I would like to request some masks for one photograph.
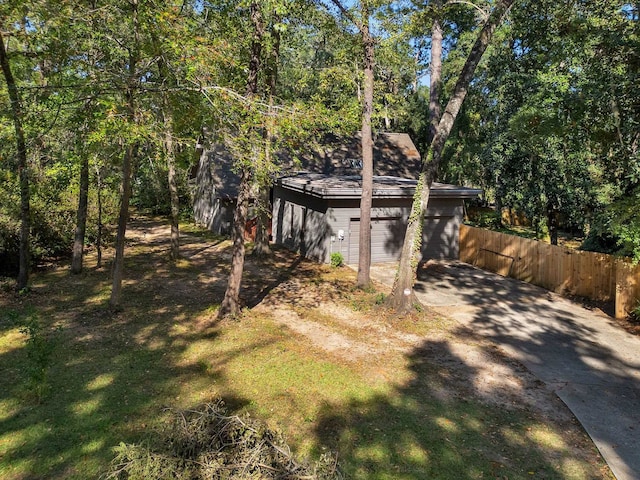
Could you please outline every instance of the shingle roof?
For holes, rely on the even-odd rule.
[[[327,135],[315,146],[309,145],[297,152],[282,152],[278,155],[285,166],[282,173],[285,174],[300,171],[339,176],[360,174],[362,165],[361,144],[361,137],[359,133],[352,136]],[[410,178],[417,178],[421,164],[421,156],[407,133],[378,133],[374,140],[374,175]],[[234,170],[234,164],[231,154],[222,144],[213,144],[200,153],[208,160],[210,174],[210,184],[215,188],[217,197],[236,198],[239,183],[239,176]],[[199,172],[198,169],[203,168],[203,156],[192,172],[192,178],[209,172]]]
[[[301,155],[302,169],[309,172],[336,175],[357,175],[361,173],[362,163],[361,134],[359,133],[350,137],[330,136],[325,137],[320,145],[305,154]],[[421,157],[409,135],[405,133],[379,133],[374,140],[374,175],[384,175],[407,178],[417,178],[421,164]]]
[[[282,187],[324,199],[335,199],[360,198],[362,191],[362,176],[339,176],[311,173],[299,173],[293,175],[281,177],[277,182]],[[373,198],[413,198],[418,180],[388,176],[374,176]],[[434,182],[430,193],[432,197],[447,198],[474,198],[481,194],[482,190]]]

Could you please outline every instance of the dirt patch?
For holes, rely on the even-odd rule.
[[[455,322],[440,323],[426,334],[401,328],[391,314],[367,301],[365,293],[354,289],[355,273],[346,267],[338,270],[301,259],[283,250],[276,250],[268,260],[259,260],[247,255],[242,296],[245,304],[254,306],[254,312],[271,317],[275,323],[285,327],[308,343],[313,348],[324,351],[347,362],[375,365],[375,372],[384,371],[384,377],[393,379],[394,371],[401,359],[428,345],[430,350],[429,361],[447,380],[440,388],[440,396],[445,397],[464,391],[500,408],[519,408],[523,406],[535,413],[561,423],[575,424],[573,416],[553,393],[520,364],[510,359],[495,345],[465,329],[462,342],[458,340],[455,330],[462,328]],[[198,268],[200,281],[208,285],[220,298],[224,291],[227,269],[219,263],[229,259],[228,242],[212,242],[209,238],[183,235],[182,255],[189,264]],[[168,252],[169,228],[156,221],[141,217],[131,222],[128,235],[130,245],[143,244]],[[197,291],[184,282],[171,289],[173,294],[183,298]],[[423,322],[435,321],[437,314],[427,311],[417,320]],[[378,289],[387,294],[388,288],[378,284]],[[441,316],[447,310],[439,309]]]
[[[372,383],[381,382],[411,394],[405,396],[412,401],[421,402],[425,393],[444,402],[469,398],[500,410],[524,410],[542,423],[553,426],[566,435],[566,443],[579,459],[595,463],[593,448],[572,415],[557,397],[520,364],[512,360],[492,343],[476,336],[443,314],[429,310],[400,318],[380,305],[380,298],[389,291],[379,284],[375,293],[355,289],[355,272],[347,268],[336,269],[304,260],[288,251],[276,249],[266,261],[247,256],[241,296],[248,316],[255,315],[295,340],[295,348],[320,352],[333,362],[356,371]],[[80,295],[69,300],[70,307],[56,318],[72,327],[77,334],[77,342],[112,342],[144,344],[152,351],[161,351],[164,345],[154,343],[157,334],[178,346],[179,342],[190,343],[173,336],[172,329],[197,329],[215,336],[215,305],[222,300],[228,275],[230,242],[210,236],[186,232],[181,235],[181,259],[173,265],[169,261],[169,227],[161,221],[140,217],[133,219],[128,227],[124,293],[126,303],[139,305],[142,319],[154,314],[172,318],[152,328],[168,330],[160,333],[142,328],[137,336],[128,339],[119,332],[131,309],[126,314],[108,314],[97,306],[89,319]],[[51,284],[34,285],[32,296],[41,295],[44,306]],[[86,275],[100,275],[99,288],[108,291],[107,266],[98,273],[89,271]],[[197,320],[181,326],[180,321],[185,312],[191,315],[196,312]],[[197,366],[215,374],[216,370],[205,362]]]

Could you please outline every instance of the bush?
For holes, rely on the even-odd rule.
[[[342,254],[338,252],[335,252],[331,254],[331,265],[334,267],[340,267],[344,265],[344,258]]]
[[[146,480],[151,478],[159,480],[166,479],[202,480],[207,479],[248,479],[253,478],[266,479],[303,478],[311,480],[336,480],[342,478],[333,457],[325,455],[314,466],[300,463],[293,459],[288,447],[280,435],[248,417],[228,416],[222,402],[218,401],[196,410],[175,412],[165,430],[145,444],[121,444],[116,449],[117,455],[113,462],[111,471],[106,475],[106,479]]]
[[[13,275],[17,274],[19,267],[18,261],[19,257],[20,227],[19,223],[0,212],[0,274]]]
[[[10,322],[18,326],[20,331],[25,337],[26,360],[21,366],[26,376],[28,390],[33,394],[37,402],[41,402],[48,395],[50,388],[48,380],[48,373],[53,361],[54,354],[59,342],[60,327],[48,328],[44,326],[35,312],[29,310],[21,314],[12,310],[6,315]]]
[[[632,311],[631,316],[634,321],[639,322],[640,322],[640,300],[639,300],[636,306]]]

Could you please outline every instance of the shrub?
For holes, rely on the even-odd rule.
[[[116,449],[117,455],[112,464],[111,471],[106,475],[106,479],[168,479],[202,480],[207,479],[243,479],[256,478],[265,479],[302,478],[313,480],[336,480],[342,478],[334,458],[328,455],[323,456],[315,465],[308,465],[294,460],[288,447],[280,435],[248,417],[228,416],[222,402],[218,401],[195,410],[175,412],[163,431],[154,439],[142,444],[120,444]]]
[[[333,252],[335,253],[332,253],[330,258],[331,260],[331,265],[334,267],[340,267],[344,265],[344,258],[342,254],[338,252]]]
[[[631,315],[634,320],[638,322],[640,322],[640,300],[639,300],[636,306],[632,311]]]
[[[8,317],[12,322],[19,327],[19,331],[26,337],[25,342],[26,360],[22,366],[27,379],[27,386],[29,390],[35,397],[36,401],[41,402],[49,392],[48,373],[52,363],[52,359],[59,340],[58,334],[61,328],[56,327],[51,330],[43,326],[36,313],[28,311],[23,315],[16,312],[9,312]]]

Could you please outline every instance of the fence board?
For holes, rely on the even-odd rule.
[[[640,265],[634,266],[627,261],[623,261],[609,255],[590,252],[577,251],[520,237],[468,226],[460,225],[460,260],[490,271],[538,285],[552,291],[565,294],[576,295],[600,301],[616,301],[616,317],[623,318],[637,307],[640,296]]]

